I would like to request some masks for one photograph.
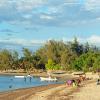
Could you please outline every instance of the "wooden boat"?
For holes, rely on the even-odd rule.
[[[13,76],[16,78],[25,78],[25,76]]]
[[[44,77],[40,77],[40,80],[43,81],[57,81],[57,78],[53,78],[49,77],[48,78]]]

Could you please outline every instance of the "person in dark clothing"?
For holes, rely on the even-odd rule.
[[[100,85],[100,79],[97,80],[97,85]]]

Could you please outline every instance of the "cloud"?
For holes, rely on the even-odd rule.
[[[41,20],[42,19],[46,19],[49,20],[53,19],[53,17],[48,15],[40,15]]]
[[[19,10],[31,10],[35,7],[37,7],[45,3],[46,3],[47,0],[0,0],[0,7],[3,7],[14,6]]]
[[[16,45],[25,46],[29,46],[40,45],[41,43],[41,45],[45,43],[47,41],[41,40],[32,40],[18,39],[7,39],[3,40],[5,39],[0,39],[0,44],[9,45],[14,45],[18,46]]]
[[[96,44],[100,44],[100,36],[94,35],[93,35],[87,39],[88,42]]]
[[[95,12],[100,10],[100,1],[98,0],[86,0],[85,5],[85,9],[92,12]]]
[[[26,20],[27,19],[29,19],[29,21],[32,15],[32,13],[31,13],[34,8],[44,4],[46,0],[12,0],[14,1],[10,0],[0,0],[0,22],[4,21],[9,22],[15,22],[16,20],[16,24],[18,22],[19,23],[20,21],[20,23]]]
[[[87,42],[94,45],[100,46],[100,36],[98,35],[91,35],[90,37],[84,38],[78,38],[78,40],[82,43],[86,43]]]
[[[96,45],[100,46],[100,36],[98,35],[91,35],[91,36],[86,38],[78,37],[77,39],[79,42],[84,43],[88,42],[90,44]]]
[[[98,35],[91,35],[91,36],[86,38],[78,37],[77,38],[78,41],[83,44],[87,42],[90,44],[100,46],[100,36]],[[73,41],[75,39],[73,38],[67,38],[63,37],[62,39],[64,43],[65,41],[65,43],[69,41]]]
[[[36,7],[43,5],[46,1],[47,0],[23,0],[19,1],[15,1],[17,6],[17,9],[20,10],[24,11],[27,10],[31,10]]]
[[[70,41],[73,41],[75,39],[73,38],[68,38],[62,37],[62,39],[61,38],[59,39],[55,39],[53,38],[45,40],[34,40],[36,39],[28,40],[19,38],[7,39],[3,40],[5,39],[0,39],[0,43],[1,47],[5,47],[7,46],[11,47],[9,46],[13,47],[14,45],[14,47],[18,46],[23,47],[31,47],[40,45],[44,45],[47,41],[52,40],[52,39],[57,41],[61,40],[63,40],[64,43],[66,43]],[[95,35],[91,35],[91,36],[86,38],[78,37],[77,38],[78,41],[83,44],[87,42],[92,45],[95,45],[100,46],[100,36],[98,35],[99,36]]]
[[[91,20],[92,21],[100,17],[100,13],[97,12],[100,12],[100,1],[98,0],[79,0],[0,0],[0,22],[4,22],[9,23],[14,25],[18,24],[24,27],[25,26],[53,26],[60,27],[58,26],[62,27],[71,26],[77,26],[78,24],[82,25],[91,24]]]

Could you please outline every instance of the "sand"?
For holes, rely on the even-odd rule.
[[[78,99],[80,98],[76,98],[81,94],[82,96],[85,94],[83,94],[86,90],[83,89],[84,85],[86,87],[91,85],[91,83],[93,87],[94,85],[94,80],[89,80],[91,81],[86,81],[82,83],[80,87],[69,87],[64,84],[55,88],[50,89],[40,92],[35,93],[35,94],[30,97],[29,100],[95,100],[95,99],[86,99],[87,97],[83,99],[82,98]],[[82,94],[80,90],[81,90],[81,88],[84,90]],[[89,94],[87,93],[92,91],[90,90],[89,92],[88,90],[86,94]],[[76,94],[77,92],[77,94],[80,93],[77,97]],[[100,99],[96,99],[97,100],[100,100]],[[90,85],[85,85],[88,84]],[[94,90],[96,93],[95,89]],[[93,93],[92,95],[94,95]]]
[[[71,91],[75,91],[76,88],[68,87],[65,86],[67,85],[64,85],[60,86],[50,89],[40,92],[38,92],[34,95],[33,95],[28,99],[31,100],[68,100],[69,99],[68,95],[71,93],[73,92]]]
[[[73,93],[71,92],[73,92],[78,88],[68,87],[64,84],[51,84],[53,85],[41,86],[30,88],[24,89],[20,89],[12,91],[0,93],[0,100],[69,100],[69,96],[67,96]]]
[[[88,84],[80,89],[80,91],[73,94],[73,99],[70,100],[100,100],[100,85],[96,85],[96,82],[93,83],[89,84]]]
[[[60,84],[51,84],[53,85],[40,86],[31,88],[23,89],[13,90],[15,91],[4,92],[0,93],[0,100],[30,100],[27,98],[31,98],[29,97],[35,94],[35,93],[40,92],[47,90],[51,89],[49,88],[54,88],[58,86],[60,86]]]

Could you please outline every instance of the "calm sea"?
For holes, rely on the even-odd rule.
[[[15,78],[14,76],[8,75],[10,76],[6,75],[0,75],[0,92],[13,90],[17,89],[24,88],[32,87],[45,85],[52,84],[57,84],[64,83],[62,81],[58,80],[57,82],[53,82],[41,81],[39,77],[32,77],[31,80],[28,76],[25,80],[25,78]]]

